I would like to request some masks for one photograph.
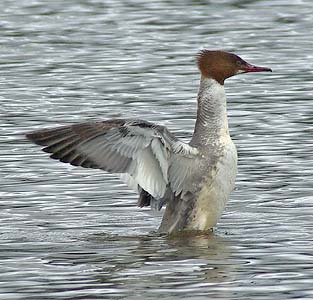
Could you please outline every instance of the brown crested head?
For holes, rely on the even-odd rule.
[[[197,58],[197,63],[202,76],[214,79],[218,82],[223,85],[225,80],[226,79],[237,74],[251,72],[256,72],[273,71],[269,68],[263,67],[258,67],[250,64],[245,61],[238,56],[234,54],[223,51],[217,50],[203,50],[198,53]]]

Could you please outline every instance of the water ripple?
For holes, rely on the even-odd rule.
[[[0,61],[1,178],[0,195],[1,200],[0,295],[3,299],[206,299],[312,299],[313,231],[312,160],[312,42],[311,36],[313,4],[309,1],[228,0],[218,1],[105,1],[91,0],[77,1],[5,0],[0,3],[0,30],[1,34]],[[242,75],[229,80],[227,87],[231,133],[238,147],[239,167],[236,189],[215,233],[211,235],[185,236],[170,239],[151,233],[159,224],[161,215],[135,206],[136,196],[114,176],[95,170],[78,169],[52,161],[24,139],[23,133],[32,129],[84,120],[117,117],[138,117],[166,125],[182,139],[188,140],[193,130],[198,77],[193,55],[202,47],[225,49],[235,52],[253,63],[271,67],[275,71],[270,76]]]

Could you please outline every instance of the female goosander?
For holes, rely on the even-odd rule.
[[[201,75],[196,122],[192,140],[187,144],[178,139],[164,127],[143,120],[115,119],[103,121],[82,123],[50,129],[45,129],[26,134],[27,138],[37,144],[44,146],[43,151],[51,153],[51,158],[76,166],[101,169],[107,171],[121,174],[128,182],[130,186],[135,186],[139,193],[138,207],[151,206],[160,208],[166,203],[166,209],[158,232],[171,233],[184,230],[206,231],[213,228],[219,219],[233,189],[237,170],[237,152],[229,134],[228,126],[224,85],[224,80],[239,73],[271,71],[270,68],[253,66],[234,54],[221,51],[201,50],[197,56],[197,62]]]

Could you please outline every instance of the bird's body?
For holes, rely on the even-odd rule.
[[[237,167],[237,155],[236,148],[229,135],[227,118],[226,99],[224,88],[224,80],[233,75],[244,72],[254,72],[267,71],[271,69],[252,66],[233,54],[220,51],[213,51],[203,50],[198,57],[198,65],[202,75],[200,83],[196,124],[192,139],[188,144],[180,141],[164,127],[140,120],[132,120],[116,119],[104,121],[83,123],[51,129],[42,130],[27,134],[28,138],[38,144],[45,146],[44,151],[52,153],[51,157],[73,165],[91,168],[98,168],[111,172],[119,173],[128,184],[135,187],[140,194],[138,202],[139,207],[150,205],[159,208],[166,203],[166,208],[159,231],[169,233],[185,230],[209,230],[215,226],[223,211],[234,185]]]
[[[230,137],[228,127],[225,90],[223,86],[213,79],[202,77],[200,83],[198,98],[198,108],[197,119],[193,136],[189,145],[197,149],[198,153],[190,162],[192,166],[188,177],[184,184],[184,193],[179,194],[176,198],[167,204],[167,208],[160,227],[160,231],[167,231],[172,232],[184,229],[205,231],[214,227],[219,219],[229,198],[230,193],[233,189],[236,175],[237,165],[237,153],[236,148]]]

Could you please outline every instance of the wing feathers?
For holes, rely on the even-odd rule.
[[[127,120],[118,119],[99,122],[93,122],[81,123],[69,126],[64,126],[53,129],[46,129],[27,134],[26,137],[35,143],[44,146],[43,151],[51,153],[51,158],[77,166],[81,166],[87,168],[99,168],[108,171],[119,173],[128,173],[133,185],[138,185],[155,198],[159,199],[163,197],[169,184],[174,191],[180,192],[187,177],[190,172],[188,168],[181,167],[184,163],[176,164],[175,159],[181,160],[185,157],[192,157],[197,153],[197,149],[177,140],[165,127],[155,125],[148,122],[137,120]]]
[[[55,143],[59,141],[64,139],[70,132],[67,127],[64,128],[60,127],[58,131],[58,129],[54,129],[50,130],[51,129],[42,130],[27,134],[26,137],[33,142],[39,145],[46,146],[49,144]]]
[[[60,153],[60,152],[65,154],[72,150],[72,149],[80,143],[80,138],[72,135],[72,136],[67,137],[52,144],[50,143],[44,148],[42,150],[48,153]]]

